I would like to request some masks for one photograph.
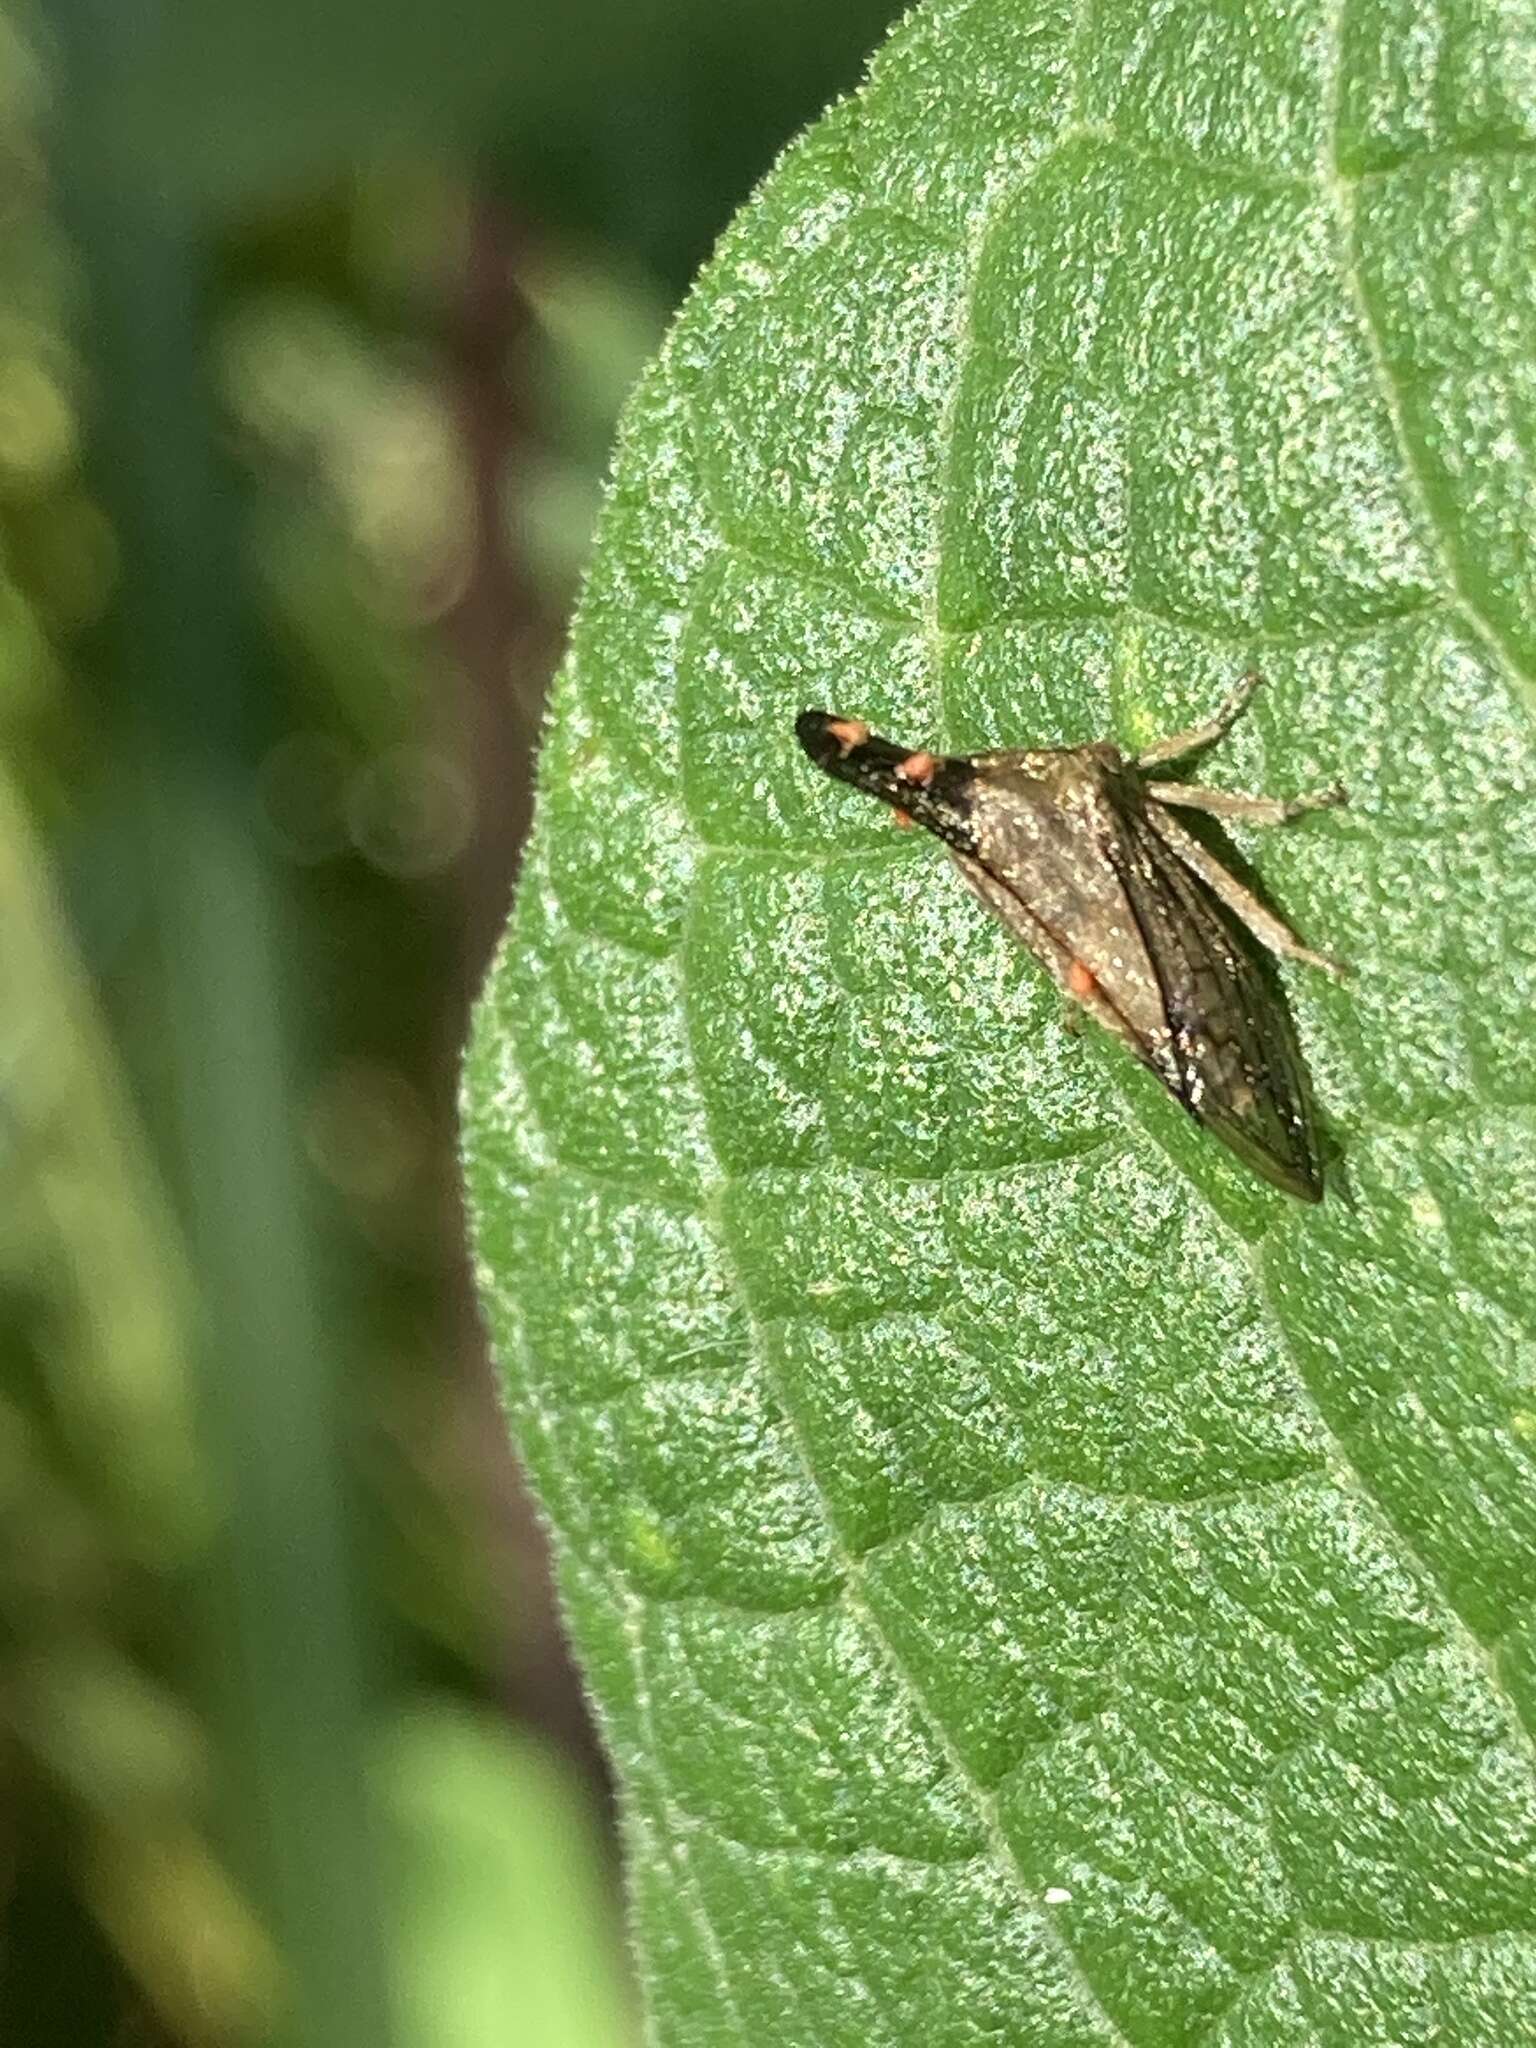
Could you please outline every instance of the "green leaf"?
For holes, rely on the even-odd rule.
[[[566,1764],[528,1737],[509,1733],[503,1721],[425,1698],[390,1730],[378,1756],[378,1779],[392,1827],[396,1910],[392,1942],[407,2040],[416,2048],[629,2048],[633,2035],[612,1960],[615,1943],[599,1939],[610,1911],[592,1818]]]
[[[470,1054],[466,1135],[484,1292],[519,1439],[559,1533],[567,1612],[624,1786],[635,1931],[658,2042],[1287,2048],[1504,2043],[1536,2036],[1536,1288],[1536,749],[1536,311],[1528,229],[1536,199],[1536,28],[1497,0],[1298,0],[1291,6],[944,0],[913,15],[848,102],[794,146],[722,245],[632,406],[544,757],[538,830]],[[1267,891],[1308,937],[1354,959],[1349,987],[1289,979],[1345,1185],[1315,1211],[1257,1185],[1097,1036],[1064,1033],[1052,993],[925,844],[807,767],[790,730],[803,704],[831,704],[922,745],[1145,738],[1201,714],[1255,660],[1269,687],[1212,767],[1238,786],[1293,790],[1343,774],[1353,806],[1244,843]]]

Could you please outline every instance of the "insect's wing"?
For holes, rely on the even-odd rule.
[[[970,802],[971,849],[949,848],[968,885],[1006,928],[1035,955],[1059,986],[1142,1060],[1174,1094],[1180,1095],[1182,1068],[1177,1060],[1162,987],[1119,871],[1105,847],[1121,838],[1124,795],[1095,749],[1015,752],[973,757]]]
[[[1163,993],[1117,872],[1103,857],[1099,833],[1086,834],[1082,826],[1046,811],[1017,854],[1005,835],[987,831],[983,856],[968,857],[951,848],[952,858],[967,884],[1005,928],[1032,953],[1056,983],[1106,1029],[1119,1038],[1174,1092],[1179,1093],[1179,1071],[1167,1022]],[[1086,985],[1075,977],[1078,969],[1088,969]]]
[[[1306,1077],[1288,1007],[1210,890],[1159,835],[1152,808],[1121,809],[1107,852],[1126,893],[1161,991],[1178,1074],[1169,1084],[1191,1113],[1259,1174],[1300,1199],[1317,1201],[1323,1193],[1322,1165]],[[1162,1061],[1154,1069],[1167,1081]]]

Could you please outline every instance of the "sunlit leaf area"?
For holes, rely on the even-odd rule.
[[[1536,2037],[1536,1503],[1531,1456],[1536,1280],[1533,657],[1533,30],[1530,15],[1457,4],[1053,6],[1034,0],[937,0],[916,9],[739,213],[632,399],[550,719],[514,920],[478,1014],[466,1096],[481,1279],[519,1439],[558,1533],[570,1619],[622,1783],[636,1949],[660,2041],[1108,2048],[1479,2048]],[[1316,1095],[1316,1178],[1256,1173],[1233,1136],[1290,1056],[1246,1062],[1232,1091],[1199,1062],[1269,1034],[1268,1018],[1192,885],[1021,747],[1142,749],[1207,718],[1247,675],[1249,708],[1200,765],[1254,888],[1350,966],[1281,970]],[[1191,1051],[1170,1078],[1134,1066],[1137,947],[1157,1012]],[[1334,783],[1348,798],[1260,832],[1238,793]],[[1114,817],[1148,830],[1119,769]]]

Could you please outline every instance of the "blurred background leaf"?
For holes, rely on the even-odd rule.
[[[887,0],[847,0],[839,8],[798,0],[528,0],[515,8],[479,0],[439,0],[431,7],[376,0],[278,1],[259,10],[167,0],[126,17],[107,0],[88,0],[93,33],[108,39],[127,31],[134,61],[119,72],[101,127],[104,156],[170,202],[217,216],[321,180],[361,154],[453,151],[498,157],[531,214],[555,232],[600,230],[609,243],[640,249],[682,283],[743,192],[831,93],[854,83],[865,54],[897,11]]]
[[[605,1875],[599,1835],[562,1762],[544,1746],[488,1714],[427,1704],[407,1713],[380,1748],[385,1802],[395,1821],[397,1942],[406,2037],[426,2048],[483,2048],[486,2043],[537,2042],[544,2048],[592,2048],[626,2038],[628,2019],[619,1971],[615,1897]]]

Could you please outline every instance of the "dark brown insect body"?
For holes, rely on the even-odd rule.
[[[1336,964],[1306,949],[1171,813],[1176,806],[1271,823],[1344,799],[1339,789],[1289,801],[1246,797],[1155,779],[1148,772],[1214,741],[1238,715],[1259,679],[1250,676],[1212,721],[1128,759],[1111,743],[954,756],[914,753],[880,738],[861,722],[808,710],[797,721],[797,735],[812,760],[829,774],[879,798],[944,841],[966,883],[1077,1003],[1127,1046],[1183,1106],[1265,1179],[1305,1201],[1322,1198],[1322,1162],[1306,1079],[1289,1011],[1234,923],[1234,918],[1271,950],[1337,972]]]

